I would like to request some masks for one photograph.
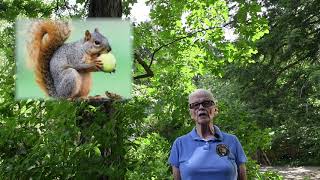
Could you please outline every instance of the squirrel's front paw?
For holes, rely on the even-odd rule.
[[[95,66],[97,69],[97,71],[102,71],[103,69],[103,64],[101,60],[97,59],[94,60]]]

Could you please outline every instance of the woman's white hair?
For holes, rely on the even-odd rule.
[[[191,94],[190,92],[189,99],[189,104],[191,99],[191,98],[196,95],[200,95],[200,94],[208,96],[215,104],[216,102],[216,100],[211,92],[211,91],[204,89],[198,89],[194,90]]]

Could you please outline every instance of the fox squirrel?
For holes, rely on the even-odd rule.
[[[57,98],[71,98],[84,97],[88,96],[92,83],[91,76],[91,72],[101,71],[103,63],[97,58],[100,54],[110,52],[111,48],[107,38],[100,33],[96,27],[91,34],[87,29],[85,32],[84,38],[72,43],[64,43],[70,35],[71,29],[68,22],[48,20],[44,20],[42,21],[33,22],[31,29],[31,39],[27,46],[27,50],[29,55],[29,62],[33,67],[35,75],[36,81],[40,88],[49,96]]]

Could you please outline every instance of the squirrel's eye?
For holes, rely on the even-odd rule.
[[[98,41],[93,42],[96,44],[94,45],[100,45],[100,42]]]

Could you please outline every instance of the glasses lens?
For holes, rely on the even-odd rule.
[[[212,101],[205,101],[201,103],[203,107],[211,107],[213,103]]]
[[[199,108],[200,104],[198,103],[191,103],[193,104],[189,104],[189,108],[192,109],[194,109]]]
[[[204,102],[201,102],[197,103],[199,102],[195,103],[189,104],[189,108],[192,109],[198,109],[200,107],[200,103],[203,107],[208,108],[206,107],[210,107],[215,103],[212,101],[202,101]]]

